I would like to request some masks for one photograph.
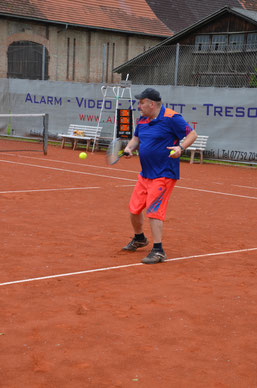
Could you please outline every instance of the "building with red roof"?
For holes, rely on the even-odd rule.
[[[103,2],[99,0],[43,0],[0,0],[0,32],[1,36],[0,77],[59,80],[60,81],[93,82],[117,82],[120,78],[112,72],[113,68],[134,57],[172,35],[172,31],[159,19],[145,0],[110,0]]]

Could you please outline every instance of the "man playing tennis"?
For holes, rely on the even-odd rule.
[[[138,149],[142,170],[140,174],[129,203],[129,207],[131,223],[135,234],[132,240],[122,249],[126,251],[134,251],[149,244],[149,242],[145,236],[143,230],[144,218],[143,211],[146,207],[146,215],[149,219],[153,241],[153,247],[149,254],[141,261],[146,264],[153,264],[165,261],[166,255],[162,246],[162,233],[166,210],[169,198],[172,190],[176,182],[179,178],[179,158],[184,150],[194,142],[197,137],[196,132],[187,123],[180,114],[163,106],[160,95],[157,90],[151,88],[147,88],[140,94],[135,96],[139,101],[140,117],[133,136],[124,150],[131,156],[133,151]],[[183,144],[178,143],[185,137]],[[175,151],[170,155],[171,150]]]

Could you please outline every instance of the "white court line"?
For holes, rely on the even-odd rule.
[[[126,185],[117,185],[114,187],[133,187],[136,185],[134,184],[130,184]]]
[[[138,171],[121,169],[116,167],[117,168],[111,167],[87,164],[85,163],[78,163],[65,161],[59,160],[46,159],[42,158],[27,156],[21,155],[17,155],[21,158],[26,158],[38,160],[46,162],[52,162],[66,164],[79,166],[96,168],[115,171],[120,171],[125,172],[134,173],[138,174]],[[1,153],[1,155],[18,157],[14,154],[13,154]]]
[[[244,188],[252,189],[257,190],[257,187],[248,186],[238,185],[232,184],[232,186]]]
[[[42,280],[58,278],[62,277],[73,276],[92,273],[97,272],[108,271],[117,269],[121,269],[138,266],[142,266],[146,264],[139,263],[135,263],[133,264],[129,264],[118,266],[101,268],[82,271],[53,275],[35,278],[26,279],[8,282],[2,283],[0,283],[0,286],[3,286],[30,282]],[[245,249],[230,251],[219,252],[206,254],[194,255],[185,257],[181,257],[169,259],[166,260],[166,262],[185,260],[199,258],[222,255],[240,253],[246,252],[255,251],[257,250],[257,248],[248,248],[250,249]]]
[[[117,179],[120,180],[131,181],[135,182],[137,181],[136,179],[132,179],[119,177],[105,175],[99,174],[91,173],[80,171],[71,170],[44,166],[31,164],[29,163],[23,163],[14,161],[10,161],[2,160],[0,158],[0,162],[8,163],[13,164],[21,165],[25,166],[41,168],[43,169],[47,169],[64,172],[68,172],[78,174],[95,176],[107,178]]]
[[[78,190],[86,190],[95,189],[99,189],[102,187],[79,187],[77,188],[67,188],[49,189],[36,189],[26,190],[8,191],[0,191],[0,194],[24,193],[37,192],[43,192],[60,191]]]
[[[229,196],[238,197],[242,198],[253,199],[257,200],[257,197],[254,197],[242,195],[228,193],[220,192],[209,190],[195,188],[185,187],[177,185],[175,188],[180,188],[189,190],[205,192],[210,193],[222,195]]]
[[[107,175],[90,173],[81,171],[77,171],[65,169],[44,166],[31,164],[29,163],[24,163],[13,161],[0,160],[0,162],[15,164],[32,167],[42,168],[43,169],[47,169],[64,172],[68,172],[78,174],[94,176],[108,178],[128,181],[135,182],[138,180],[134,179],[126,178],[111,176]],[[227,196],[237,197],[242,198],[253,199],[257,200],[257,197],[245,196],[243,195],[233,194],[208,190],[196,188],[185,187],[177,185],[176,184],[175,188],[180,188],[190,190],[215,194]]]

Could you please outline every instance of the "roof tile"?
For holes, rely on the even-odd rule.
[[[154,36],[172,36],[171,30],[161,21],[157,17],[145,0],[107,0],[104,2],[101,0],[12,0],[0,0],[0,14],[7,14],[24,17],[40,19],[55,22],[60,22],[94,28],[99,28],[116,30],[153,35]]]
[[[249,10],[257,11],[257,0],[203,0],[146,0],[159,19],[163,21],[171,30],[177,33],[199,21],[222,8],[227,6],[232,7],[238,7]]]

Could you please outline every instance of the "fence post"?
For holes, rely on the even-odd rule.
[[[176,48],[176,56],[175,71],[174,81],[174,85],[177,86],[178,77],[178,73],[179,59],[179,50],[180,46],[179,43],[177,43]]]

